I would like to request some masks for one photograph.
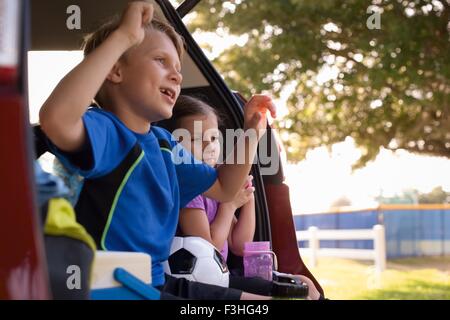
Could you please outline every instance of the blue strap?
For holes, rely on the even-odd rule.
[[[160,291],[159,291],[150,285],[143,282],[139,279],[133,275],[122,268],[115,268],[113,275],[115,280],[119,282],[132,291],[138,294],[147,299],[152,300],[160,300]]]

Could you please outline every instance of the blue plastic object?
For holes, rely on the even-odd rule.
[[[133,275],[122,268],[115,268],[113,275],[115,280],[123,285],[119,287],[100,289],[96,289],[91,291],[91,299],[96,300],[160,300],[160,291],[159,291],[150,285],[143,282],[139,279]]]

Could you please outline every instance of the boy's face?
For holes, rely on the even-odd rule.
[[[171,117],[174,104],[180,92],[180,88],[182,77],[180,72],[181,66],[177,51],[173,43],[167,35],[159,31],[152,30],[147,33],[145,38],[142,43],[138,46],[129,50],[121,63],[122,81],[120,82],[121,90],[126,101],[135,114],[151,122],[157,121]]]

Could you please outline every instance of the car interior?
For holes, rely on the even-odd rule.
[[[256,164],[251,168],[254,178],[256,210],[256,224],[255,241],[271,241],[273,250],[278,258],[279,271],[287,273],[305,275],[313,281],[319,291],[323,294],[322,288],[303,262],[299,252],[289,198],[289,188],[285,185],[282,167],[280,160],[280,146],[276,136],[268,124],[268,147],[271,161],[280,163],[278,170],[271,174],[261,174],[262,170],[271,164]],[[27,11],[30,17],[24,19],[25,28],[29,28],[29,46],[23,45],[22,55],[29,50],[79,50],[84,35],[94,28],[101,21],[112,15],[122,11],[128,0],[102,0],[98,1],[80,0],[31,0]],[[156,8],[155,16],[170,22],[185,40],[186,50],[182,63],[182,94],[196,96],[219,110],[220,114],[224,116],[224,128],[238,129],[243,126],[242,108],[247,100],[238,93],[230,90],[220,75],[205,55],[184,24],[182,18],[191,10],[195,10],[195,6],[199,1],[185,0],[176,10],[168,0],[149,0]],[[26,109],[20,114],[15,115],[17,119],[11,122],[10,127],[20,123],[23,128],[18,130],[24,134],[17,136],[22,140],[21,145],[17,143],[11,151],[23,157],[22,168],[18,168],[18,163],[14,164],[16,169],[25,172],[23,179],[19,179],[15,182],[26,181],[32,174],[31,162],[48,150],[45,143],[45,137],[38,125],[33,126],[33,130],[26,129],[28,125],[20,119],[27,119]],[[82,9],[82,30],[71,30],[57,26],[65,23],[67,7],[75,3]],[[230,268],[243,268],[242,258],[234,256],[231,251],[227,262]],[[43,248],[38,243],[35,257],[37,266],[41,265]],[[35,217],[28,218],[23,222],[36,225]],[[26,92],[26,86],[20,90],[22,97]],[[23,65],[22,76],[26,73],[26,65]],[[0,91],[3,100],[6,96],[4,91]],[[34,195],[30,195],[29,200],[32,204]],[[32,205],[28,205],[27,210],[33,211]],[[11,115],[3,113],[2,119]],[[32,227],[33,233],[36,234],[36,228]],[[23,183],[22,188],[28,188]],[[22,201],[25,206],[28,201]]]

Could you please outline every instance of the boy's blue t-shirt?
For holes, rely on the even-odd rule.
[[[145,252],[152,256],[152,282],[154,286],[162,285],[164,281],[164,274],[161,262],[168,259],[171,243],[176,231],[178,220],[179,210],[195,197],[210,188],[217,178],[216,170],[198,161],[177,143],[169,132],[161,128],[153,126],[148,134],[138,134],[127,128],[114,114],[94,107],[84,114],[83,120],[87,135],[87,146],[77,155],[77,159],[89,159],[87,165],[75,159],[74,155],[67,154],[52,148],[56,155],[66,167],[86,178],[76,206],[77,219],[95,239],[99,247],[105,250]]]

